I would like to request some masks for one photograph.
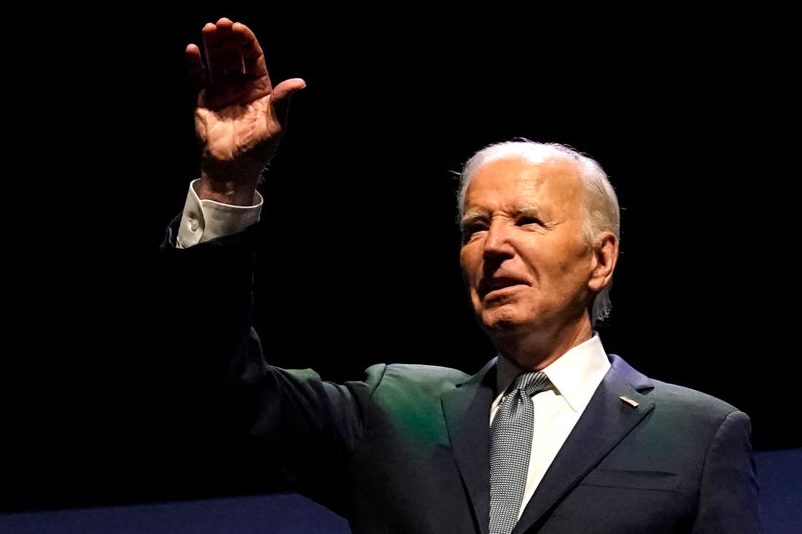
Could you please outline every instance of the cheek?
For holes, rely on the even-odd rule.
[[[465,282],[471,287],[475,285],[477,276],[477,261],[470,248],[463,247],[460,253],[460,263],[461,269]]]
[[[573,240],[556,243],[547,252],[539,257],[539,262],[544,268],[549,270],[555,277],[573,277],[580,273],[585,272],[588,268],[588,263],[593,257],[591,248],[584,241]]]

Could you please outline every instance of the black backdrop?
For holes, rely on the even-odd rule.
[[[274,6],[166,15],[141,7],[114,12],[25,12],[9,17],[3,39],[5,54],[3,253],[5,319],[2,340],[3,509],[25,509],[245,493],[272,489],[271,482],[240,475],[249,460],[234,459],[226,441],[153,415],[160,407],[138,410],[133,370],[146,360],[139,338],[149,261],[169,220],[179,212],[198,163],[192,131],[192,95],[184,72],[183,47],[198,38],[203,22],[225,15],[247,22],[262,39],[274,81],[301,75],[309,86],[293,100],[289,128],[265,185],[257,279],[257,327],[274,364],[313,368],[330,379],[358,378],[363,367],[376,362],[426,362],[475,371],[493,352],[475,325],[464,295],[458,267],[453,173],[476,148],[516,136],[567,143],[597,158],[608,171],[623,206],[622,252],[613,292],[614,314],[600,329],[605,345],[651,376],[704,390],[736,405],[753,416],[755,448],[762,450],[802,446],[797,424],[790,422],[797,323],[793,192],[798,173],[791,142],[798,113],[779,13],[668,11],[626,14],[628,22],[606,23],[620,14],[561,11],[538,4],[529,15],[499,6],[481,13],[456,10],[437,16],[410,4],[377,8]],[[198,309],[198,330],[209,327]]]

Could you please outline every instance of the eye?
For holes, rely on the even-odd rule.
[[[536,217],[531,215],[520,215],[516,220],[516,226],[528,226],[532,225],[543,226],[542,221]]]
[[[483,221],[475,220],[465,223],[462,227],[462,238],[463,242],[467,242],[478,233],[487,230],[487,224]]]

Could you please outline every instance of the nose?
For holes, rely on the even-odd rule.
[[[492,259],[501,260],[514,256],[514,249],[510,240],[510,229],[508,224],[502,219],[494,219],[489,226],[484,245],[484,256],[486,260]]]

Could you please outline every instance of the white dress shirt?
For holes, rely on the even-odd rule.
[[[598,335],[594,333],[592,338],[572,348],[543,370],[555,388],[537,394],[533,398],[535,416],[531,452],[525,489],[519,517],[553,460],[577,422],[604,376],[611,366]],[[259,221],[263,200],[261,195],[256,191],[253,206],[237,206],[198,198],[194,188],[196,179],[190,185],[177,236],[177,247],[186,248],[219,237],[241,231]],[[505,358],[498,357],[497,387],[498,395],[491,406],[490,423],[494,417],[506,389],[522,370]]]
[[[542,370],[554,385],[554,389],[541,392],[532,397],[535,411],[531,452],[525,488],[519,517],[560,449],[571,432],[611,365],[598,335],[594,333],[592,338],[574,347]],[[505,358],[498,357],[497,388],[499,393],[491,406],[490,420],[491,424],[507,388],[522,370]]]

